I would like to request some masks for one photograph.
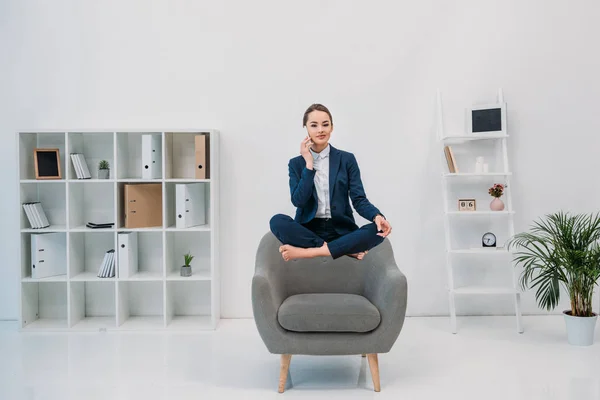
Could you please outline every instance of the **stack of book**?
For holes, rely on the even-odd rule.
[[[91,175],[86,161],[84,155],[80,153],[71,153],[70,155],[73,166],[76,173],[77,179],[91,179]]]
[[[29,202],[21,204],[25,212],[31,227],[31,228],[36,229],[46,228],[50,226],[50,224],[48,220],[40,202]]]
[[[86,225],[87,228],[96,229],[108,228],[112,228],[114,225],[114,223],[101,223],[87,222]]]
[[[115,277],[115,251],[116,250],[112,249],[106,252],[102,263],[99,269],[97,277],[101,278],[110,278]]]

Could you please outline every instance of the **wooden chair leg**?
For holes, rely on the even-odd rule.
[[[374,386],[374,391],[376,392],[380,392],[380,380],[379,376],[378,357],[376,353],[372,353],[374,354],[368,354],[367,357],[371,373]]]
[[[283,393],[285,389],[290,364],[292,355],[288,354],[282,354],[281,357],[281,362],[279,382],[279,387],[278,389],[279,393]]]

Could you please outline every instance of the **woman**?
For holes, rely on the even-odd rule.
[[[328,109],[320,104],[313,104],[305,112],[303,122],[308,134],[301,143],[300,155],[289,161],[289,181],[292,204],[297,207],[295,218],[280,214],[275,215],[270,222],[271,231],[283,244],[279,249],[284,260],[325,256],[331,256],[334,260],[346,254],[361,260],[370,249],[380,244],[391,232],[391,226],[380,211],[368,201],[364,191],[357,162],[353,154],[345,151],[339,150],[329,144],[330,136],[333,130],[333,119]],[[349,199],[357,213],[366,219],[374,222],[359,228],[355,222]]]

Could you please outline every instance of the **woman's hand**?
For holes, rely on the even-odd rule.
[[[383,216],[379,215],[377,215],[375,219],[375,221],[378,231],[377,235],[385,238],[386,237],[391,233],[392,229],[391,225],[390,224]]]
[[[300,153],[305,160],[306,162],[306,168],[308,169],[312,169],[313,167],[313,159],[312,155],[309,151],[310,147],[313,143],[309,136],[306,136],[301,143],[300,152]]]

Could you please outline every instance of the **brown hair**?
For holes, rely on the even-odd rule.
[[[327,113],[330,119],[331,124],[333,125],[333,119],[331,114],[327,107],[321,104],[315,103],[308,107],[304,114],[303,121],[303,127],[305,127],[308,119],[308,115],[313,111],[322,111]]]

